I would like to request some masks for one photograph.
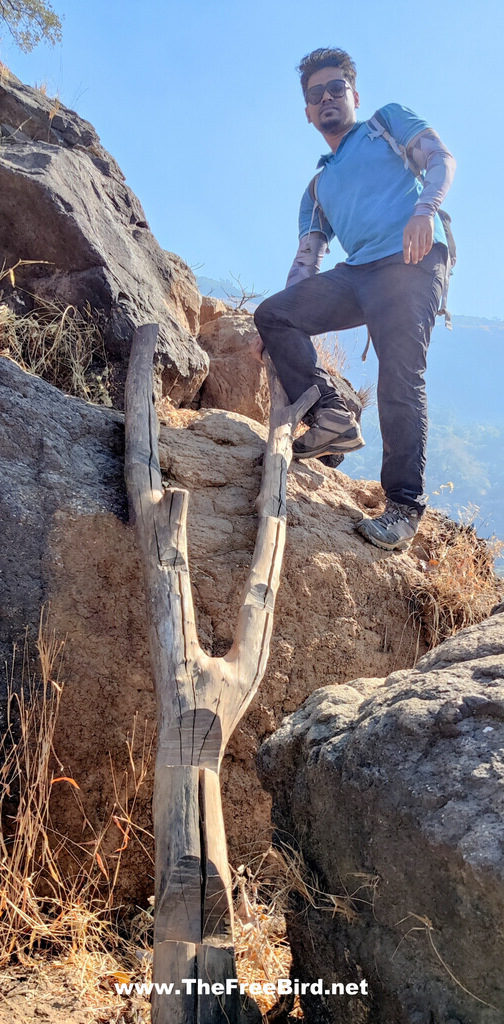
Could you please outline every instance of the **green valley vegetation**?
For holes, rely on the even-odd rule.
[[[6,24],[18,47],[24,52],[30,52],[42,41],[54,44],[61,40],[62,30],[61,20],[54,10],[51,4],[43,0],[0,0],[0,19]]]

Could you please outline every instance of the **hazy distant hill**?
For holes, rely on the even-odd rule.
[[[442,321],[437,324],[432,335],[427,374],[430,422],[427,473],[427,489],[430,505],[447,510],[455,519],[473,513],[478,531],[483,536],[497,535],[504,540],[504,406],[502,393],[504,377],[504,321],[462,316],[453,318],[453,331],[446,330]],[[367,447],[345,459],[343,469],[352,477],[379,478],[381,458],[381,442],[375,401],[363,414],[363,431]],[[366,341],[366,329],[361,328],[339,333],[339,342],[348,355],[345,373],[355,386],[376,387],[377,361],[372,348],[364,364],[360,357]],[[225,298],[239,292],[232,282],[198,278],[198,284],[203,293]],[[334,336],[328,336],[324,343],[330,351]]]

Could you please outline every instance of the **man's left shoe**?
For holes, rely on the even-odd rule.
[[[378,547],[388,550],[396,550],[401,551],[406,550],[417,531],[420,519],[419,513],[412,506],[396,503],[387,498],[385,513],[375,518],[363,518],[356,526],[357,531],[368,541]]]
[[[362,437],[360,427],[353,413],[346,409],[328,407],[317,412],[313,426],[293,443],[293,457],[300,459],[345,453],[362,448],[365,443]]]

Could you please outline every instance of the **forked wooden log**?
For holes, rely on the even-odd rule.
[[[257,691],[268,661],[275,600],[280,578],[286,527],[286,476],[292,453],[292,430],[320,394],[315,386],[290,407],[269,359],[268,371],[271,397],[270,431],[264,459],[262,483],[258,500],[258,533],[250,571],[244,590],[233,645],[225,657],[211,658],[200,647],[196,631],[187,555],[186,526],[188,492],[177,488],[163,489],[158,454],[159,428],[152,395],[152,364],[159,326],[149,324],[135,331],[126,384],[126,448],[125,471],[130,510],[142,556],[148,612],[150,653],[156,693],[158,734],[153,809],[156,865],[154,935],[154,983],[172,985],[171,994],[152,993],[152,1021],[158,1024],[238,1024],[241,1014],[239,996],[232,983],[235,978],[231,889],[218,773],[226,744]]]

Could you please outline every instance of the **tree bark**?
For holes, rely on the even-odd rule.
[[[158,325],[147,325],[135,331],[127,376],[125,416],[126,444],[125,471],[130,510],[142,556],[148,612],[150,654],[156,694],[158,735],[153,808],[156,860],[154,942],[154,983],[175,984],[171,994],[152,994],[152,1020],[157,1024],[227,1024],[240,1021],[240,1003],[236,990],[226,991],[226,980],[235,978],[231,889],[218,773],[227,741],[253,699],[266,668],[285,540],[287,470],[292,456],[292,430],[319,396],[318,388],[312,388],[290,407],[269,359],[267,364],[271,396],[270,430],[264,460],[262,484],[257,502],[259,522],[255,549],[239,612],[233,644],[226,657],[212,658],[201,649],[197,637],[187,555],[186,526],[188,492],[175,488],[163,490],[158,456],[158,423],[152,397],[152,368]]]

